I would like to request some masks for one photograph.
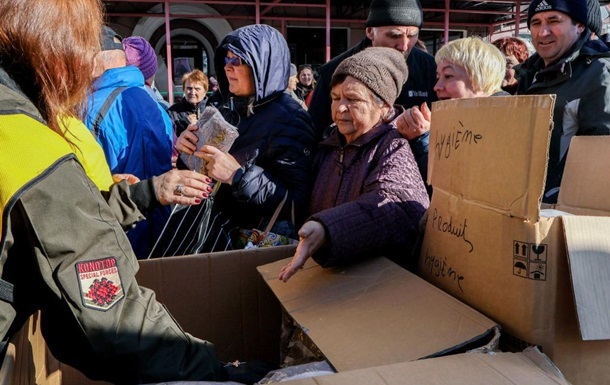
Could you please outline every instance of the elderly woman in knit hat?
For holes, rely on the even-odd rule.
[[[408,142],[389,124],[395,116],[394,103],[407,79],[408,71],[403,55],[391,48],[371,47],[343,61],[336,69],[331,80],[331,113],[336,126],[330,136],[321,142],[315,164],[316,177],[310,209],[311,216],[299,231],[300,240],[292,261],[281,270],[279,278],[285,282],[301,268],[310,256],[323,267],[349,264],[370,257],[383,255],[406,267],[413,266],[414,260],[410,258],[419,234],[418,224],[429,204],[426,191]]]

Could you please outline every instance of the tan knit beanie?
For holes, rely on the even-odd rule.
[[[392,106],[401,92],[402,88],[408,77],[408,70],[405,57],[398,51],[392,48],[378,47],[370,47],[342,61],[336,69],[332,77],[331,84],[333,84],[336,77],[344,75],[350,76],[362,82],[377,95],[391,106]]]

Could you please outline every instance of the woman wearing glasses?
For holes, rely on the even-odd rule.
[[[224,68],[218,74],[219,90],[223,100],[220,110],[228,121],[239,129],[239,136],[227,154],[213,147],[204,146],[202,151],[195,154],[205,160],[209,176],[222,184],[216,196],[215,207],[234,222],[235,227],[248,229],[261,227],[261,223],[269,220],[286,195],[288,195],[273,232],[295,237],[295,228],[304,222],[312,186],[311,165],[316,144],[312,124],[307,112],[285,92],[290,74],[290,53],[284,37],[275,29],[266,25],[248,25],[234,31],[225,37],[216,50],[215,65],[217,69]],[[187,129],[178,139],[176,147],[178,151],[192,154],[196,149],[196,136]]]

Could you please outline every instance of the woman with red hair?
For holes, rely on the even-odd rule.
[[[502,89],[512,95],[516,94],[518,81],[515,75],[514,67],[519,64],[523,63],[530,55],[527,45],[523,40],[515,37],[504,37],[491,42],[506,56],[506,74],[503,82],[502,83]]]

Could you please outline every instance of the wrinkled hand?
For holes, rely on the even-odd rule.
[[[176,141],[175,148],[178,152],[187,154],[192,155],[197,149],[198,137],[192,132],[197,130],[199,128],[194,124],[190,124],[186,130],[182,132]]]
[[[299,242],[294,256],[290,263],[282,268],[278,277],[281,281],[286,282],[303,267],[306,261],[319,249],[326,243],[326,235],[324,227],[320,222],[314,221],[307,221],[301,228],[298,233],[299,235]]]
[[[207,175],[214,179],[223,183],[231,184],[235,173],[241,166],[232,155],[228,154],[213,146],[206,145],[201,148],[201,151],[194,152],[196,156],[206,161],[205,166]]]
[[[403,137],[409,140],[417,138],[430,130],[431,112],[425,101],[420,107],[415,106],[406,110],[395,119],[396,125],[398,130]]]
[[[127,180],[130,185],[140,182],[140,180],[137,176],[130,174],[113,174],[112,176],[114,184],[122,181],[123,180]]]
[[[202,199],[208,198],[212,190],[210,185],[212,181],[209,177],[191,170],[178,170],[174,169],[154,178],[153,181],[158,201],[163,205],[174,204],[193,205],[201,203]],[[177,186],[183,186],[180,188]]]

